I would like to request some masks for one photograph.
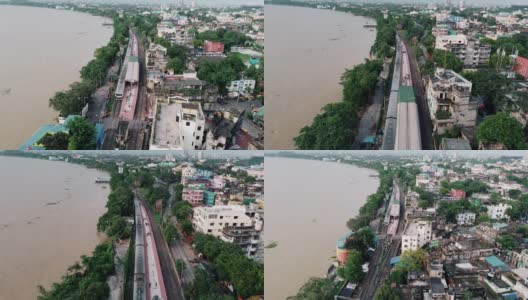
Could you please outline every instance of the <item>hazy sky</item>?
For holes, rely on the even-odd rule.
[[[528,5],[528,0],[465,0],[466,5],[480,6],[497,5],[502,5],[519,4]],[[364,3],[379,3],[383,2],[398,3],[418,3],[425,4],[429,3],[444,4],[446,0],[431,0],[433,1],[427,0],[334,0],[337,2],[341,2]],[[458,4],[460,0],[451,0],[451,4]]]
[[[63,2],[86,3],[116,3],[121,4],[125,3],[136,4],[165,4],[178,5],[181,0],[50,0],[32,0],[38,2]],[[264,0],[195,0],[198,6],[214,7],[223,6],[255,5],[264,5]],[[190,5],[192,2],[192,0],[184,0],[184,4]],[[1,3],[4,0],[0,0]]]

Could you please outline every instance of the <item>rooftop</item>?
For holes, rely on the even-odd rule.
[[[443,150],[472,150],[470,145],[468,141],[464,139],[456,138],[443,138],[441,142],[441,146]]]

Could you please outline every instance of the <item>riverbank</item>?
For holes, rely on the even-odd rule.
[[[11,41],[3,46],[1,50],[0,63],[4,68],[0,71],[0,109],[2,113],[0,120],[0,149],[16,149],[40,127],[44,124],[54,123],[57,117],[57,111],[49,107],[48,99],[52,97],[56,92],[67,89],[72,82],[80,78],[79,71],[89,62],[93,59],[96,48],[106,45],[112,36],[112,30],[103,24],[109,22],[108,18],[83,12],[76,12],[23,5],[11,5],[1,4],[0,9],[0,36],[2,40]],[[35,52],[35,45],[39,47]]]
[[[106,236],[96,232],[97,219],[104,213],[108,190],[94,183],[93,179],[98,176],[104,176],[106,172],[61,162],[13,157],[0,156],[2,168],[0,172],[2,191],[4,195],[0,212],[0,242],[2,246],[0,250],[0,289],[0,299],[36,299],[38,292],[37,285],[48,287],[63,276],[66,269],[82,256],[90,254],[94,246],[106,240]]]
[[[336,162],[326,162],[314,160],[283,158],[266,158],[267,188],[268,198],[274,200],[267,203],[267,212],[268,224],[266,230],[266,246],[274,242],[276,247],[265,249],[266,263],[266,295],[274,299],[283,299],[295,293],[308,278],[324,276],[330,263],[335,259],[335,242],[347,231],[346,223],[349,218],[358,214],[361,207],[368,197],[378,186],[377,172],[373,170]],[[282,274],[279,278],[275,274]],[[282,278],[289,278],[285,282]]]
[[[267,58],[266,63],[266,93],[273,103],[269,108],[269,115],[274,116],[266,124],[266,149],[295,149],[294,138],[304,126],[310,125],[324,106],[341,100],[343,93],[340,80],[344,70],[362,63],[369,57],[370,49],[375,39],[375,31],[364,27],[368,23],[373,23],[372,19],[343,12],[305,7],[266,5]]]
[[[392,56],[391,46],[395,43],[394,30],[389,23],[389,18],[385,18],[382,12],[378,10],[365,9],[360,6],[325,5],[321,7],[315,4],[303,3],[287,0],[265,1],[268,4],[298,7],[322,8],[322,10],[330,10],[375,19],[377,29],[375,38],[370,48],[370,55],[375,58],[344,72],[341,77],[342,91],[341,102],[331,102],[322,108],[322,112],[315,116],[311,124],[303,127],[294,139],[296,149],[312,150],[321,149],[333,150],[352,149],[358,130],[360,116],[365,112],[367,107],[370,103],[378,82],[378,77],[383,69],[385,59]],[[317,87],[321,83],[314,83]],[[377,123],[376,119],[370,123]],[[335,97],[334,101],[340,98]]]

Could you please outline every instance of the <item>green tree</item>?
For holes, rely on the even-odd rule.
[[[298,136],[294,138],[295,145],[297,149],[308,150],[338,150],[351,149],[354,138],[354,130],[358,125],[357,110],[353,103],[344,102],[332,103],[328,104],[323,108],[323,112],[317,115],[314,119],[311,125],[302,128]]]
[[[201,80],[206,81],[216,86],[221,95],[227,95],[227,87],[232,81],[240,79],[241,72],[243,72],[246,68],[240,57],[235,55],[229,55],[228,57],[220,61],[205,61],[199,64],[197,70],[197,77]]]
[[[443,68],[452,70],[456,72],[461,72],[463,67],[463,62],[454,54],[450,51],[438,49],[433,50],[432,58],[433,62],[435,62],[438,66]]]
[[[91,150],[95,149],[95,139],[96,135],[95,126],[89,123],[87,119],[77,116],[68,121],[65,126],[69,131],[70,137],[69,141],[68,150]]]
[[[354,283],[359,283],[364,278],[365,274],[363,271],[362,266],[363,262],[362,253],[354,249],[349,252],[345,266],[341,269],[342,271],[340,272],[344,279]]]
[[[169,60],[166,67],[168,68],[166,69],[172,69],[176,75],[177,74],[183,73],[185,67],[183,62],[180,58],[176,57]]]
[[[193,211],[192,207],[188,202],[184,201],[179,201],[174,204],[173,209],[173,215],[179,220],[183,220],[188,218],[192,215]]]
[[[179,276],[181,278],[183,272],[186,268],[185,262],[181,259],[179,259],[175,262],[175,266]]]
[[[401,298],[400,294],[398,290],[399,289],[393,289],[387,284],[383,284],[382,286],[377,289],[375,294],[374,296],[374,300],[400,300]]]
[[[164,226],[163,231],[165,239],[170,246],[174,240],[175,241],[179,239],[179,236],[177,231],[175,227],[169,222],[168,222],[164,224]]]
[[[180,223],[182,230],[185,235],[191,235],[193,232],[193,227],[191,221],[187,219],[184,219],[180,221]]]
[[[521,191],[517,189],[512,189],[514,190],[509,190],[508,193],[509,197],[514,199],[518,199],[522,193]]]
[[[67,133],[63,132],[57,132],[53,134],[49,133],[46,133],[37,143],[37,144],[41,144],[44,146],[45,150],[67,150],[68,148],[69,140],[69,136]]]
[[[303,285],[295,296],[288,297],[287,300],[332,300],[338,291],[335,283],[330,280],[322,278],[310,278],[308,282]]]
[[[130,237],[130,230],[127,222],[125,218],[117,215],[114,215],[111,220],[109,226],[106,231],[107,235],[112,238],[121,239],[125,239]]]
[[[79,114],[84,106],[89,101],[94,90],[94,87],[92,83],[83,81],[84,82],[76,82],[71,85],[69,90],[57,92],[49,101],[49,106],[58,111],[61,116],[66,116],[70,115]]]
[[[400,264],[405,265],[407,270],[410,271],[418,271],[423,270],[425,261],[426,259],[426,254],[425,250],[421,249],[418,249],[414,250],[408,250],[404,251],[401,255],[401,260]]]
[[[502,249],[508,250],[512,250],[516,248],[517,248],[518,245],[516,239],[511,235],[507,234],[497,238],[497,243],[501,245]]]
[[[526,148],[525,139],[523,128],[521,123],[520,123],[514,118],[505,113],[498,113],[498,114],[487,117],[480,125],[477,130],[477,137],[478,141],[483,143],[502,144],[507,150],[520,150]]]

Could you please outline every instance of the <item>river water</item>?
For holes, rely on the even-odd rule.
[[[66,89],[69,85],[80,78],[79,72],[82,67],[93,58],[94,50],[107,44],[111,37],[113,29],[102,25],[107,19],[70,11],[41,8],[0,5],[0,39],[1,43],[0,52],[0,149],[16,149],[43,124],[53,123],[58,113],[48,106],[48,99],[58,91]]]
[[[356,216],[360,207],[364,204],[368,196],[377,190],[379,183],[378,178],[369,176],[377,173],[371,170],[340,163],[281,158],[271,158],[265,157],[266,171],[266,244],[275,241],[279,244],[275,248],[265,249],[265,297],[272,299],[282,299],[295,294],[302,285],[311,277],[323,277],[335,256],[335,246],[337,239],[347,231],[346,222],[349,218]]]
[[[374,24],[375,20],[346,13],[327,10],[297,7],[265,5],[266,54],[265,89],[267,105],[265,137],[267,149],[294,149],[293,137],[297,136],[302,127],[309,125],[325,104],[342,101],[342,88],[339,83],[341,76],[346,69],[363,62],[369,55],[370,49],[375,39],[375,32],[363,27],[366,23]]]
[[[38,293],[37,284],[47,288],[54,282],[59,281],[69,266],[80,260],[81,255],[91,253],[95,247],[104,237],[98,234],[96,228],[97,220],[106,210],[105,206],[109,189],[94,183],[94,178],[100,176],[108,176],[108,174],[100,171],[62,162],[22,158],[0,157],[0,300],[35,299]]]

